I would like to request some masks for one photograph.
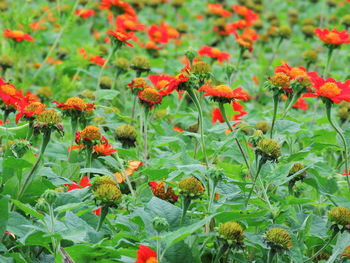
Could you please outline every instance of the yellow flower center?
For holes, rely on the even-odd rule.
[[[150,257],[152,258],[147,259],[146,263],[158,263],[158,260],[154,257]]]
[[[292,68],[289,74],[291,76],[289,77],[295,78],[300,76],[304,76],[306,74],[305,71],[301,70],[303,69],[296,68]]]
[[[330,42],[329,43],[340,41],[340,38],[338,34],[333,32],[329,32],[331,33],[328,33],[325,37],[326,42]]]
[[[157,87],[158,89],[162,89],[170,82],[168,80],[162,80],[157,83]]]
[[[36,118],[36,121],[41,123],[52,124],[57,124],[61,122],[62,120],[56,112],[52,109],[53,110],[45,110],[40,113]]]
[[[326,83],[320,87],[318,92],[320,96],[325,97],[333,97],[339,95],[341,93],[341,89],[334,83],[329,82],[327,83]]]
[[[217,55],[221,54],[221,51],[220,50],[216,48],[212,48],[211,51],[213,54]]]
[[[141,93],[141,97],[150,102],[155,102],[159,101],[159,100],[161,96],[157,90],[151,87],[147,88],[145,88]]]
[[[219,92],[223,92],[227,93],[232,92],[232,90],[229,86],[225,85],[220,85],[216,87],[215,86],[215,90]]]
[[[16,30],[12,31],[12,33],[13,37],[18,38],[22,37],[26,34],[25,33],[19,30]]]
[[[8,95],[12,96],[16,94],[16,88],[13,86],[9,84],[5,84],[0,87],[1,92],[2,92]]]
[[[83,99],[82,99],[78,97],[72,97],[68,99],[67,100],[65,104],[69,105],[70,106],[77,106],[81,108],[82,109],[84,109],[86,105],[86,104]]]
[[[86,128],[82,130],[80,135],[82,139],[99,140],[103,137],[102,136],[98,127],[94,126],[87,126]]]
[[[283,73],[276,73],[270,80],[272,84],[278,87],[289,87],[290,81],[289,76]]]
[[[25,110],[27,112],[35,112],[35,114],[37,114],[43,111],[45,107],[45,105],[39,102],[34,102],[30,103],[27,107],[26,105]]]

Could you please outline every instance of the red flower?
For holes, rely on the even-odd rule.
[[[169,92],[169,90],[167,88],[169,84],[173,79],[174,81],[174,77],[169,75],[165,75],[163,72],[161,75],[149,75],[148,78],[151,81],[155,88],[159,90],[162,96],[167,95],[172,91]]]
[[[112,154],[116,152],[116,149],[112,148],[111,144],[109,144],[107,140],[104,143],[95,145],[93,147],[93,152],[99,155],[107,156]]]
[[[340,31],[339,31],[335,28],[330,31],[329,30],[325,28],[325,29],[316,28],[314,32],[318,37],[318,38],[326,44],[333,45],[338,45],[350,43],[350,36],[347,32],[346,30]]]
[[[152,24],[148,30],[148,35],[151,40],[156,43],[158,43],[167,44],[169,41],[169,36],[166,28],[161,26],[159,26]]]
[[[215,124],[217,122],[223,123],[225,121],[221,113],[219,108],[216,107],[212,112],[212,124]]]
[[[327,98],[331,100],[335,103],[339,103],[344,100],[350,102],[350,80],[347,81],[343,83],[344,82],[337,81],[332,78],[324,79],[321,77],[316,73],[309,73],[314,88],[313,92],[304,94],[305,97],[320,97]]]
[[[241,120],[243,119],[241,117],[245,116],[247,113],[248,112],[244,111],[244,106],[239,103],[241,102],[237,101],[233,101],[232,104],[232,106],[235,112],[238,112],[238,114],[233,115],[232,119],[236,121]]]
[[[124,43],[131,47],[133,47],[134,46],[130,43],[126,41],[130,40],[133,36],[132,33],[128,33],[120,31],[118,31],[108,30],[107,33],[115,38],[112,39],[115,41],[116,41],[121,44]]]
[[[175,126],[173,128],[174,132],[175,131],[180,133],[185,131],[181,128],[176,126]]]
[[[246,48],[251,52],[253,49],[253,44],[257,39],[258,41],[259,36],[254,29],[249,28],[245,28],[241,35],[239,35],[235,32],[234,32],[236,40],[241,47],[245,47]]]
[[[86,111],[90,111],[94,109],[95,109],[95,107],[93,103],[84,103],[86,102],[82,99],[78,97],[72,97],[68,99],[67,99],[65,103],[60,103],[56,101],[53,101],[53,103],[56,103],[58,108],[65,110],[69,110]]]
[[[296,79],[299,77],[303,77],[307,75],[306,69],[303,67],[293,67],[283,62],[283,64],[279,66],[276,67],[275,72],[276,73],[283,73],[289,76],[290,80]]]
[[[298,100],[294,103],[293,108],[297,108],[302,110],[306,110],[305,111],[308,109],[308,105],[305,100],[305,98],[304,100],[301,96],[299,99],[298,97]]]
[[[91,17],[95,15],[95,11],[92,9],[78,9],[75,11],[75,15],[77,15],[84,19],[88,19],[86,18]]]
[[[141,244],[137,252],[137,261],[134,262],[137,263],[158,263],[157,256],[156,252],[155,251],[151,249],[146,246],[142,245]]]
[[[17,90],[15,86],[11,84],[6,83],[1,77],[0,80],[0,98],[7,106],[11,106],[15,108],[19,104],[22,99],[24,99],[22,92],[19,90]]]
[[[178,198],[178,194],[177,196],[171,186],[166,186],[164,182],[160,182],[158,183],[154,181],[152,181],[147,184],[151,187],[152,192],[154,195],[155,196],[163,200],[173,203],[177,202]]]
[[[103,58],[99,56],[90,56],[89,61],[100,66],[104,66],[106,62],[107,61]],[[105,67],[107,67],[106,65]]]
[[[23,31],[17,30],[11,30],[7,28],[6,28],[4,33],[4,37],[13,39],[18,42],[25,41],[34,41],[34,38],[28,34],[24,33]]]
[[[18,122],[23,116],[27,118],[32,118],[32,117],[41,113],[45,110],[46,106],[40,102],[38,102],[36,101],[29,104],[27,104],[24,100],[20,102],[17,108],[19,111],[19,112],[16,116],[16,123],[18,123]]]
[[[240,100],[244,100],[244,101],[249,99],[249,97],[248,93],[241,88],[231,89],[229,86],[225,85],[221,85],[214,87],[212,87],[208,85],[204,85],[198,90],[206,92],[204,96],[210,96],[216,101],[224,103],[227,103],[237,99]]]
[[[259,15],[250,9],[244,6],[237,5],[233,5],[233,8],[234,12],[235,12],[243,17],[247,22],[247,26],[254,24],[252,23],[259,19]]]
[[[143,24],[139,24],[138,21],[137,16],[134,16],[126,14],[121,14],[123,15],[118,15],[116,19],[116,28],[121,28],[124,30],[138,31],[142,31],[145,30],[145,26]]]
[[[220,62],[223,62],[224,60],[228,61],[230,54],[219,50],[219,49],[208,46],[203,46],[198,52],[199,55],[203,56],[205,55],[210,57],[215,58]]]
[[[225,10],[221,4],[215,4],[209,3],[208,6],[208,8],[211,13],[225,17],[230,17],[232,15],[230,11]]]

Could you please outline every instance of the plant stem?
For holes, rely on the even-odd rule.
[[[194,89],[190,89],[187,91],[197,108],[199,115],[199,122],[200,132],[201,144],[203,153],[205,160],[206,165],[208,168],[209,164],[208,159],[207,157],[205,144],[204,135],[204,128],[203,117],[203,113],[202,108],[200,104],[197,96],[193,90]]]
[[[50,140],[51,134],[51,130],[50,130],[43,134],[43,138],[40,152],[36,162],[35,163],[33,167],[29,173],[27,177],[19,191],[17,199],[20,200],[30,181],[32,177],[36,171],[38,167],[47,146]]]
[[[147,161],[148,157],[148,121],[149,111],[146,105],[144,108],[144,116],[145,116],[143,125],[144,125],[143,129],[144,141],[144,158],[145,162]]]
[[[76,117],[72,117],[71,122],[72,130],[72,134],[73,136],[72,141],[70,147],[70,151],[68,153],[68,160],[67,160],[69,163],[70,159],[72,150],[75,139],[75,135],[77,130],[78,122],[78,118]]]
[[[125,170],[122,162],[117,152],[116,151],[113,155],[113,156],[117,161],[118,162],[121,169],[122,173],[123,174],[125,178],[129,189],[133,197],[135,198],[135,193],[133,189],[132,185],[128,176]]]
[[[99,230],[100,230],[105,219],[108,213],[109,207],[107,206],[103,206],[101,210],[101,216],[100,216],[98,224],[96,228],[96,231],[99,232]]]
[[[267,263],[271,263],[276,253],[275,252],[272,248],[271,250],[270,248],[267,259]]]
[[[113,47],[107,58],[105,61],[105,62],[101,68],[100,72],[99,73],[97,84],[96,90],[97,88],[97,90],[100,89],[100,85],[103,72],[105,68],[108,64],[109,61],[113,55],[115,51],[115,50]]]
[[[273,136],[273,131],[275,124],[277,114],[279,98],[279,94],[275,94],[273,97],[274,107],[273,113],[273,117],[270,131],[270,137],[272,140]]]
[[[328,247],[328,246],[333,240],[337,235],[338,233],[338,231],[333,231],[332,235],[325,245],[319,250],[310,258],[303,263],[305,263],[309,261],[311,261],[319,255],[322,251]]]
[[[257,179],[261,170],[262,167],[264,163],[263,159],[260,159],[258,168],[256,174],[254,178],[253,185],[250,191],[247,199],[245,203],[245,207],[247,207],[253,191],[256,185]]]
[[[297,93],[294,93],[291,99],[291,100],[286,108],[283,113],[281,119],[283,119],[295,103],[298,99],[300,97],[300,93],[299,92],[295,92]]]
[[[348,161],[348,146],[344,135],[342,130],[333,122],[331,114],[331,111],[333,103],[329,100],[325,102],[326,110],[327,117],[329,122],[334,129],[340,137],[342,141],[344,147],[344,151],[343,155],[345,166],[345,171],[346,175],[345,175],[347,182],[349,190],[350,192],[350,181],[348,173],[349,172]]]
[[[235,140],[241,153],[246,165],[249,172],[250,176],[252,176],[251,168],[249,163],[242,146],[241,144],[237,138],[235,138]],[[219,103],[219,109],[227,125],[231,132],[235,131],[233,129],[233,128],[230,123],[227,117],[224,105],[223,103]]]
[[[323,75],[323,78],[326,78],[328,74],[330,66],[330,64],[333,52],[334,49],[331,46],[328,50],[328,53],[326,65]]]
[[[182,225],[186,215],[188,209],[191,203],[191,199],[187,197],[183,197],[182,200],[182,214],[179,225],[181,226]]]
[[[92,148],[88,147],[86,147],[86,161],[85,168],[91,168],[92,159],[92,155],[93,151]],[[88,171],[87,175],[90,179],[90,174]]]

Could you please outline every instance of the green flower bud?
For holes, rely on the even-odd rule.
[[[260,121],[256,123],[255,126],[256,129],[262,131],[265,135],[267,132],[270,128],[270,127],[269,123],[268,123],[264,121]]]
[[[180,192],[180,194],[187,198],[194,199],[198,198],[204,194],[204,188],[202,184],[197,178],[193,177],[189,177],[181,180],[178,185]]]
[[[150,62],[147,57],[141,56],[135,56],[132,60],[131,64],[131,68],[138,72],[140,74],[144,72],[146,72],[150,71],[150,66],[151,68]]]
[[[234,244],[241,243],[244,239],[244,233],[243,229],[240,224],[237,223],[233,221],[231,222],[227,222],[219,225],[218,231],[219,237],[225,240],[229,243],[236,243]]]
[[[38,199],[37,200],[37,201],[35,205],[35,209],[42,212],[47,212],[49,207],[48,203],[47,202],[44,198],[40,198]]]
[[[101,89],[111,89],[113,84],[113,82],[112,78],[111,78],[107,76],[103,76],[101,79],[100,86]]]
[[[268,245],[272,247],[273,249],[278,250],[284,250],[291,249],[292,247],[292,241],[289,233],[285,230],[281,228],[273,228],[271,229],[265,233],[265,241],[266,239]]]
[[[194,49],[190,49],[186,51],[185,54],[185,55],[190,62],[191,64],[192,62],[197,55],[197,53]]]
[[[330,222],[331,221],[338,225],[347,226],[345,225],[350,225],[350,209],[349,209],[345,207],[334,207],[328,214]]]
[[[125,149],[126,148],[134,147],[136,141],[137,135],[135,127],[128,124],[125,124],[120,126],[116,129],[115,134],[116,139],[120,141]]]
[[[55,190],[51,189],[49,189],[45,191],[42,196],[49,204],[51,204],[55,202],[57,198],[58,194]]]
[[[285,26],[281,26],[278,30],[278,33],[277,33],[279,37],[286,39],[290,38],[290,37],[292,33],[292,31],[290,27],[286,25],[283,25]]]
[[[95,199],[101,204],[105,206],[115,206],[119,204],[122,200],[122,194],[119,188],[116,184],[116,181],[109,176],[98,176],[100,177],[95,177],[92,183],[92,188]]]
[[[169,228],[169,224],[167,220],[166,219],[166,218],[159,217],[155,217],[152,222],[153,228],[159,233],[168,229]]]
[[[265,138],[260,141],[259,142],[257,146],[257,153],[267,160],[276,161],[281,155],[281,151],[280,146],[276,140],[270,139]]]

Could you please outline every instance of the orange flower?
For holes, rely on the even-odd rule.
[[[254,29],[249,28],[245,28],[241,35],[239,35],[235,32],[234,32],[236,40],[241,47],[246,48],[251,52],[253,49],[253,44],[257,39],[258,41],[259,36]]]
[[[135,94],[144,89],[148,87],[150,87],[149,86],[145,79],[140,77],[132,80],[133,81],[127,84],[128,88],[130,88],[133,93]]]
[[[208,8],[211,13],[225,17],[230,17],[232,15],[230,11],[225,10],[221,4],[215,4],[209,3],[208,6]]]
[[[157,256],[156,252],[155,251],[151,249],[146,246],[142,245],[141,244],[137,252],[137,261],[134,263],[158,263]]]
[[[121,28],[124,30],[141,31],[145,30],[145,26],[142,24],[140,24],[139,25],[137,16],[134,16],[126,14],[121,14],[123,15],[118,15],[116,19],[116,28]]]
[[[60,103],[56,101],[53,101],[53,103],[56,103],[58,108],[65,110],[69,110],[86,111],[90,111],[94,109],[95,109],[95,107],[93,103],[84,103],[86,102],[82,99],[78,97],[72,97],[68,99],[67,99],[65,103]]]
[[[185,131],[181,128],[177,126],[174,126],[173,129],[175,131],[180,133]]]
[[[167,75],[165,75],[164,73],[160,75],[149,75],[148,77],[156,89],[157,88],[160,92],[162,96],[167,95],[169,94],[169,90],[166,89],[169,84],[174,78],[173,76]]]
[[[178,199],[178,195],[176,195],[171,186],[166,186],[164,182],[158,182],[152,181],[147,184],[151,187],[151,189],[153,194],[157,197],[163,200],[170,201],[168,202],[175,203]]]
[[[82,131],[78,132],[76,132],[76,136],[75,141],[79,145],[81,141],[85,142],[94,141],[102,141],[106,140],[102,135],[98,127],[90,125],[90,126],[85,127]],[[95,144],[97,144],[96,142]]]
[[[45,110],[46,106],[46,105],[40,102],[34,101],[36,102],[31,102],[30,104],[24,103],[20,103],[18,106],[19,113],[16,116],[16,123],[18,123],[18,122],[23,116],[28,119],[33,119],[33,116],[37,115],[41,113]]]
[[[208,85],[204,85],[198,90],[206,92],[204,96],[211,96],[213,100],[218,102],[221,103],[229,103],[234,100],[238,99],[239,100],[248,100],[249,96],[246,91],[243,91],[242,88],[231,89],[229,86],[225,85],[221,85],[214,87],[212,87]]]
[[[22,92],[19,90],[17,90],[15,86],[11,84],[6,83],[1,77],[0,80],[0,99],[8,106],[16,107],[20,102],[23,98]]]
[[[293,105],[292,107],[295,108],[299,108],[297,109],[305,110],[305,112],[308,108],[308,105],[305,100],[305,98],[304,100],[301,96]]]
[[[347,32],[346,30],[340,31],[339,31],[335,28],[330,31],[329,30],[325,28],[325,29],[316,28],[314,32],[318,37],[318,38],[326,44],[336,46],[343,44],[345,44],[350,43],[350,36]]]
[[[316,97],[327,98],[331,100],[335,103],[339,103],[342,101],[346,101],[350,102],[350,80],[347,81],[343,83],[344,82],[337,81],[332,78],[324,79],[321,77],[316,73],[309,73],[311,77],[311,80],[313,84],[313,88],[314,88],[313,92],[307,93],[304,94],[304,97]]]
[[[120,45],[124,43],[131,47],[133,47],[133,45],[127,41],[131,39],[134,36],[130,33],[122,32],[123,31],[118,31],[108,30],[107,33],[108,34],[112,36],[113,36],[113,41],[116,41],[117,45]]]
[[[159,91],[152,87],[148,87],[138,92],[138,96],[140,100],[140,102],[145,104],[149,106],[149,107],[153,107],[155,103],[156,104],[157,104],[161,103],[162,99],[162,96]]]
[[[97,154],[97,155],[101,155],[105,156],[110,155],[116,152],[116,149],[112,148],[111,143],[110,145],[106,139],[105,142],[101,144],[94,145],[93,148],[93,152]]]
[[[75,15],[79,16],[84,19],[86,19],[95,15],[95,11],[92,9],[78,9],[75,11]]]
[[[18,42],[25,41],[34,41],[34,38],[28,34],[24,33],[23,31],[17,30],[11,30],[7,28],[6,28],[4,33],[4,37],[13,39]]]
[[[140,161],[132,160],[131,162],[130,160],[127,169],[125,171],[127,176],[131,176],[134,172],[135,171],[136,171],[144,164]],[[120,184],[124,182],[126,179],[125,177],[122,173],[118,172],[114,173],[114,174],[116,178],[118,183]]]
[[[215,58],[220,62],[223,62],[224,60],[228,61],[230,54],[219,50],[219,49],[208,46],[203,46],[198,52],[199,55],[203,56],[205,55],[210,57]]]
[[[158,43],[167,44],[169,41],[169,36],[166,28],[152,24],[148,30],[148,35],[152,42]]]
[[[242,16],[247,22],[247,26],[254,24],[252,23],[259,19],[259,15],[250,9],[244,6],[237,5],[233,5],[233,8],[234,12]]]

